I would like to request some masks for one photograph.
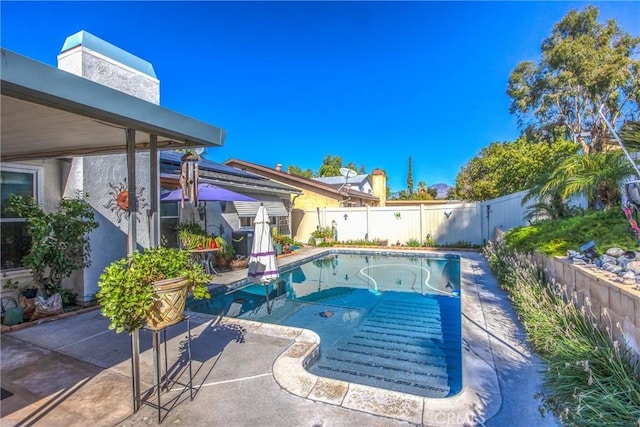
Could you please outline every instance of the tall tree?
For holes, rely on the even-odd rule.
[[[537,143],[530,142],[523,137],[514,142],[495,142],[486,147],[463,167],[457,176],[455,188],[450,192],[449,197],[465,200],[476,201],[487,200],[527,189],[542,175],[548,175],[556,166],[558,161],[577,151],[577,146],[571,141],[559,141],[553,144]]]
[[[410,155],[409,158],[408,164],[407,185],[407,193],[410,199],[413,194],[413,185],[414,187],[412,172],[412,159]]]
[[[329,154],[325,156],[322,164],[319,169],[318,174],[319,177],[327,177],[340,176],[340,169],[342,166],[342,156],[333,156]]]
[[[288,170],[289,174],[296,175],[308,178],[312,178],[314,177],[314,173],[312,169],[308,168],[307,169],[303,171],[300,167],[294,165],[290,165],[289,167],[288,165]]]
[[[571,11],[555,25],[550,36],[542,42],[542,56],[538,62],[526,61],[519,63],[509,77],[507,93],[512,99],[509,112],[516,114],[523,133],[542,137],[550,143],[561,137],[573,139],[580,144],[583,153],[599,152],[606,148],[608,137],[606,125],[598,114],[601,109],[608,121],[617,129],[625,120],[637,120],[640,95],[640,62],[637,51],[640,39],[623,32],[614,20],[609,20],[604,24],[598,23],[599,9],[589,5],[583,12]]]
[[[356,166],[355,162],[352,161],[348,163],[344,166],[355,171],[359,174],[366,174],[366,169],[364,165],[360,166],[361,167]]]

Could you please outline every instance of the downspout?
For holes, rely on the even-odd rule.
[[[290,205],[288,211],[288,217],[291,237],[293,237],[293,232],[292,225],[293,227],[292,218],[292,211],[294,207],[295,201],[300,195],[301,194],[295,194],[297,195],[293,195],[292,199],[290,201]]]

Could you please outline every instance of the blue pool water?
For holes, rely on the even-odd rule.
[[[460,261],[459,256],[447,255],[395,256],[363,253],[359,254],[332,252],[327,255],[292,266],[281,272],[280,279],[268,286],[271,315],[267,310],[265,286],[248,283],[233,289],[224,287],[214,290],[210,300],[188,301],[188,310],[310,329],[321,337],[320,357],[307,369],[317,375],[428,397],[448,397],[461,390],[461,328]]]

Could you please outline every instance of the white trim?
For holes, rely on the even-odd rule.
[[[75,47],[59,54],[58,56],[58,60],[66,58],[75,54],[79,51],[82,53],[87,53],[113,65],[120,67],[130,72],[146,78],[158,84],[160,83],[160,80],[156,77],[151,76],[148,74],[140,70],[127,65],[115,59],[109,57],[99,52],[82,45],[79,45]]]
[[[43,206],[44,194],[44,167],[24,164],[10,163],[12,164],[2,163],[0,166],[0,171],[7,171],[21,173],[30,173],[34,175],[34,187],[33,189],[34,193],[33,197],[41,207]]]
[[[270,217],[288,217],[289,214],[282,201],[278,200],[278,201],[245,202],[233,202],[239,217],[255,217],[257,213],[258,209],[261,204],[264,205],[268,212]]]

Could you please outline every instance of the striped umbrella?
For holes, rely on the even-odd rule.
[[[254,221],[254,237],[253,244],[248,261],[248,277],[255,283],[263,284],[265,287],[266,301],[268,314],[272,314],[269,305],[269,284],[279,277],[279,273],[276,258],[276,253],[273,245],[270,226],[269,215],[267,210],[262,204],[259,208]]]

